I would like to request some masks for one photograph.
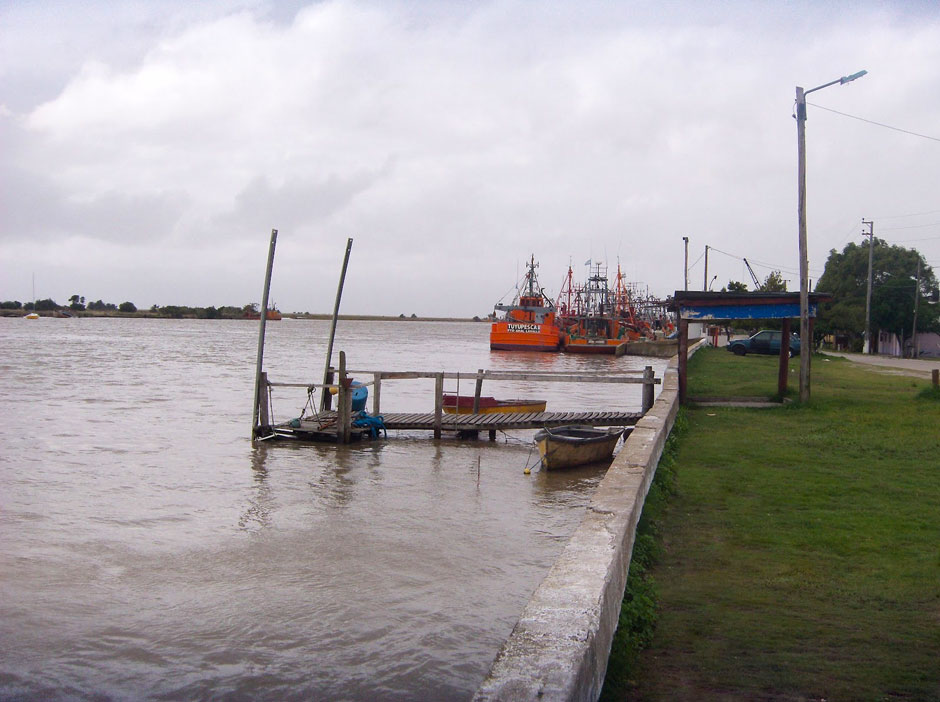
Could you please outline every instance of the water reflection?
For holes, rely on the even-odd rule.
[[[247,507],[239,519],[238,524],[240,528],[249,531],[255,531],[270,526],[271,522],[271,512],[276,510],[276,502],[273,498],[271,489],[267,482],[268,474],[266,466],[268,448],[267,444],[259,443],[251,448],[251,468],[255,489],[247,498]]]

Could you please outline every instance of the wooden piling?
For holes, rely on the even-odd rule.
[[[786,318],[782,320],[781,341],[781,347],[779,355],[778,374],[778,393],[782,401],[786,394],[788,382],[788,367],[790,351],[790,319]]]
[[[256,432],[270,433],[270,421],[269,390],[267,374],[263,372],[261,373],[260,384],[261,390],[258,401],[259,409],[256,428]]]
[[[373,415],[377,417],[380,413],[380,403],[382,372],[377,372],[373,374],[374,381],[373,384]]]
[[[347,242],[342,268],[335,299],[327,350],[326,365],[324,375],[324,386],[329,384],[327,377],[330,373],[332,352],[338,315],[351,248],[354,240],[350,237]],[[328,408],[328,390],[325,386],[321,398],[321,408]],[[339,409],[343,406],[338,405]]]
[[[262,389],[263,353],[268,301],[277,236],[277,229],[272,229],[270,240],[261,307],[258,344],[256,363],[256,371],[252,418],[252,439],[256,436],[260,428],[259,420],[261,415],[261,409],[260,405],[262,392],[267,393],[267,384]]]
[[[442,434],[443,396],[444,378],[444,373],[439,373],[435,375],[435,382],[434,439],[440,439]]]
[[[932,369],[931,375],[932,377],[932,384],[934,388],[940,387],[940,370],[936,369]]]
[[[679,327],[678,332],[678,374],[679,396],[680,404],[685,404],[687,393],[687,374],[688,352],[688,320],[680,318],[678,322]]]
[[[641,410],[644,414],[650,410],[654,403],[654,392],[655,388],[654,383],[654,372],[652,366],[646,366],[643,372],[642,401]]]
[[[477,414],[479,410],[480,397],[482,392],[482,389],[484,370],[478,368],[477,375],[472,410],[473,414]]]
[[[350,415],[351,405],[347,409],[347,395],[350,395],[346,373],[346,357],[344,351],[340,351],[339,358],[339,366],[337,400],[337,433],[338,443],[345,444],[350,442],[351,438],[351,419]]]

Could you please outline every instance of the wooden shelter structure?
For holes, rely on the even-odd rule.
[[[796,292],[742,292],[675,291],[671,308],[676,312],[678,320],[678,374],[680,402],[686,403],[687,385],[688,328],[690,322],[708,323],[747,320],[782,320],[782,339],[790,339],[791,319],[800,320],[800,294]],[[789,352],[789,343],[781,343],[778,376],[778,391],[782,398],[787,389]],[[811,337],[819,303],[832,301],[832,296],[824,293],[809,293],[809,323]]]

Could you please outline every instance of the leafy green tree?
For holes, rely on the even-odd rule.
[[[35,311],[53,311],[59,309],[59,305],[55,301],[50,298],[40,300],[36,301],[32,307]]]
[[[73,294],[69,299],[70,303],[69,308],[76,311],[85,310],[84,297],[77,294]]]
[[[18,310],[22,308],[22,302],[13,300],[15,301],[6,301],[0,302],[0,309],[9,309]]]
[[[872,294],[870,324],[873,334],[880,330],[897,334],[902,340],[912,332],[918,261],[920,261],[920,301],[917,327],[919,332],[940,330],[940,320],[936,306],[924,304],[937,284],[934,272],[917,251],[890,244],[875,237],[872,250]],[[831,249],[824,273],[817,282],[816,290],[831,294],[834,302],[821,304],[816,326],[820,334],[844,334],[853,339],[857,348],[864,333],[868,272],[869,245],[850,242],[841,253]]]
[[[748,292],[748,287],[746,283],[738,281],[729,280],[727,288],[727,292]]]
[[[782,278],[780,271],[771,271],[767,276],[760,288],[760,292],[787,292],[787,285],[786,280]]]
[[[132,302],[124,301],[118,307],[118,311],[126,313],[133,313],[137,312],[136,306]]]

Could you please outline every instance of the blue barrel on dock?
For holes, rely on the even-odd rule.
[[[351,385],[352,397],[352,411],[356,412],[365,409],[366,402],[368,397],[368,388],[357,381],[352,381]]]

